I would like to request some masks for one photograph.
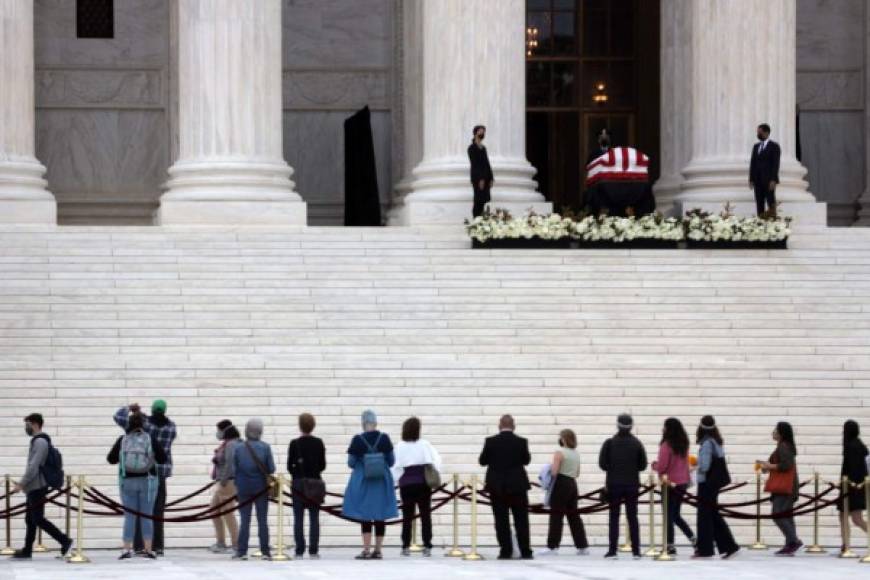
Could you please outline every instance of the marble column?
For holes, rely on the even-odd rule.
[[[292,170],[283,158],[281,0],[184,0],[173,3],[178,25],[179,139],[178,159],[169,170],[168,190],[162,197],[156,220],[159,225],[260,226],[264,225],[305,226],[306,206],[294,189]]]
[[[859,200],[860,208],[858,216],[858,220],[854,225],[862,227],[870,227],[870,4],[865,3],[864,8],[865,28],[864,39],[865,61],[864,59],[865,103],[864,113],[865,117],[864,145],[865,153],[865,188],[863,193]]]
[[[35,89],[34,66],[34,13],[33,0],[0,0],[0,223],[26,225],[56,225],[56,202],[52,194],[46,189],[47,183],[44,178],[47,169],[35,158]]]
[[[748,185],[748,165],[757,125],[765,121],[772,126],[772,138],[782,146],[780,184],[777,190],[777,200],[783,204],[782,213],[796,217],[796,227],[818,227],[826,224],[825,208],[807,191],[806,170],[796,159],[796,0],[728,0],[694,0],[691,4],[691,42],[682,46],[691,52],[691,158],[682,171],[684,180],[676,197],[677,206],[683,210],[698,207],[718,211],[725,202],[732,202],[738,214],[755,214],[754,196]]]
[[[466,148],[471,143],[473,125],[487,125],[487,147],[495,178],[491,207],[508,207],[518,214],[530,208],[548,213],[552,208],[536,190],[535,170],[526,158],[525,111],[525,0],[414,0],[404,3],[407,11],[405,33],[418,29],[420,36],[407,38],[405,44],[418,43],[403,60],[407,64],[419,63],[416,75],[409,77],[405,66],[405,116],[419,114],[417,129],[411,124],[406,134],[406,163],[416,164],[390,217],[390,222],[404,225],[455,224],[470,216],[473,197]]]

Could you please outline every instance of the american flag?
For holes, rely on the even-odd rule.
[[[634,148],[626,147],[618,147],[610,149],[604,154],[589,163],[586,167],[587,171],[586,186],[590,186],[600,181],[623,181],[646,182],[648,178],[649,157]]]

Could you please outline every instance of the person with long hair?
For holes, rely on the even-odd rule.
[[[696,551],[692,558],[712,558],[716,549],[724,560],[735,555],[740,549],[735,541],[728,525],[719,511],[718,496],[728,479],[725,459],[724,442],[713,416],[707,415],[701,419],[696,432],[696,440],[699,445],[697,478],[698,486],[697,529],[697,540]]]
[[[841,472],[841,477],[848,477],[851,482],[857,483],[864,482],[868,474],[868,467],[867,463],[868,449],[860,437],[860,429],[858,423],[853,420],[847,420],[843,426],[843,456]],[[849,519],[866,533],[868,532],[868,522],[864,522],[863,513],[866,507],[864,490],[852,489],[848,492],[849,508],[849,516],[843,517],[842,512],[844,507],[842,497],[838,503],[838,509],[841,513],[840,522],[843,538],[849,525]],[[846,548],[842,545],[841,551]]]
[[[772,514],[782,514],[773,518],[775,523],[785,537],[785,545],[775,554],[779,556],[793,556],[803,545],[797,534],[793,515],[789,515],[799,494],[799,484],[796,465],[797,450],[792,425],[787,422],[778,422],[771,436],[776,443],[776,448],[771,455],[768,461],[756,461],[762,471],[770,474],[766,488],[771,494]]]
[[[667,496],[668,515],[667,534],[668,553],[672,555],[676,554],[674,530],[676,524],[694,547],[696,543],[696,538],[690,527],[680,514],[682,502],[690,482],[690,472],[688,458],[689,444],[689,438],[682,423],[676,418],[672,417],[665,420],[657,459],[651,466],[658,474],[661,480],[667,480],[668,484],[665,488]]]
[[[231,549],[234,554],[237,550],[238,544],[238,526],[234,511],[230,511],[237,505],[233,499],[236,495],[236,491],[233,461],[236,448],[240,441],[240,433],[229,418],[216,423],[216,439],[220,442],[213,452],[211,477],[215,484],[211,505],[217,512],[228,512],[212,518],[217,542],[208,549],[213,553],[224,553]],[[227,536],[231,546],[227,546]]]
[[[553,480],[550,498],[550,509],[547,544],[547,549],[542,555],[557,555],[562,538],[563,520],[567,519],[577,555],[587,555],[589,546],[582,520],[577,511],[579,494],[576,480],[580,473],[581,460],[577,450],[577,436],[572,429],[562,429],[559,434],[558,448],[553,455],[550,470]]]
[[[399,487],[402,504],[402,515],[403,519],[401,537],[402,543],[401,556],[411,556],[410,549],[415,513],[419,510],[422,531],[423,547],[423,556],[430,557],[432,550],[432,529],[431,504],[432,490],[426,479],[427,466],[441,473],[441,459],[436,449],[426,440],[421,438],[421,420],[416,417],[411,417],[402,424],[402,440],[396,447],[396,461],[392,468],[393,476]]]

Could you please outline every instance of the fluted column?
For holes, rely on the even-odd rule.
[[[870,136],[870,6],[866,2],[864,6],[865,28],[864,40],[865,58],[864,62],[865,98],[865,136]],[[858,216],[858,220],[855,225],[863,227],[870,227],[870,138],[865,137],[865,188],[863,194],[859,200],[860,208]]]
[[[259,225],[306,225],[305,205],[294,189],[292,170],[283,158],[281,0],[181,0],[172,4],[178,12],[179,157],[169,171],[168,191],[162,196],[157,221],[162,225],[196,224],[230,226]]]
[[[717,208],[726,202],[737,202],[740,213],[754,213],[754,196],[748,185],[748,165],[757,125],[765,121],[773,127],[772,138],[782,146],[782,156],[777,200],[784,205],[783,211],[797,216],[804,224],[823,225],[825,209],[807,190],[806,169],[796,160],[796,0],[791,0],[694,0],[691,4],[691,42],[683,47],[691,52],[692,69],[691,92],[691,158],[683,170],[684,180],[677,198],[683,209],[696,206]]]
[[[35,158],[35,90],[34,67],[34,23],[33,0],[0,0],[0,223],[11,224],[33,224],[54,225],[56,221],[56,202],[53,196],[46,188],[47,184],[44,178],[47,169]]]
[[[406,77],[406,99],[419,99],[418,103],[409,103],[405,110],[411,112],[417,110],[422,117],[422,140],[414,141],[413,130],[409,136],[409,158],[418,153],[412,149],[422,143],[422,156],[408,181],[409,192],[401,197],[391,217],[391,222],[415,225],[433,223],[461,223],[462,218],[470,217],[473,198],[466,150],[471,141],[473,125],[487,125],[487,147],[495,178],[491,205],[521,211],[533,206],[537,211],[548,211],[551,207],[536,190],[535,170],[526,158],[525,111],[525,0],[427,0],[406,2],[406,10],[418,11],[408,27],[416,26],[422,38],[406,39],[420,44],[422,52],[406,62],[420,62],[419,79]],[[415,80],[423,85],[421,91],[407,85]]]

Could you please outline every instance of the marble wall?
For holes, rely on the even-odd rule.
[[[797,94],[800,111],[800,136],[803,162],[809,170],[810,189],[819,200],[828,203],[829,225],[848,226],[854,222],[857,214],[856,202],[864,190],[868,172],[866,150],[868,143],[864,118],[870,99],[865,88],[865,75],[869,73],[865,45],[869,34],[867,12],[870,8],[866,0],[798,0],[798,49]]]

